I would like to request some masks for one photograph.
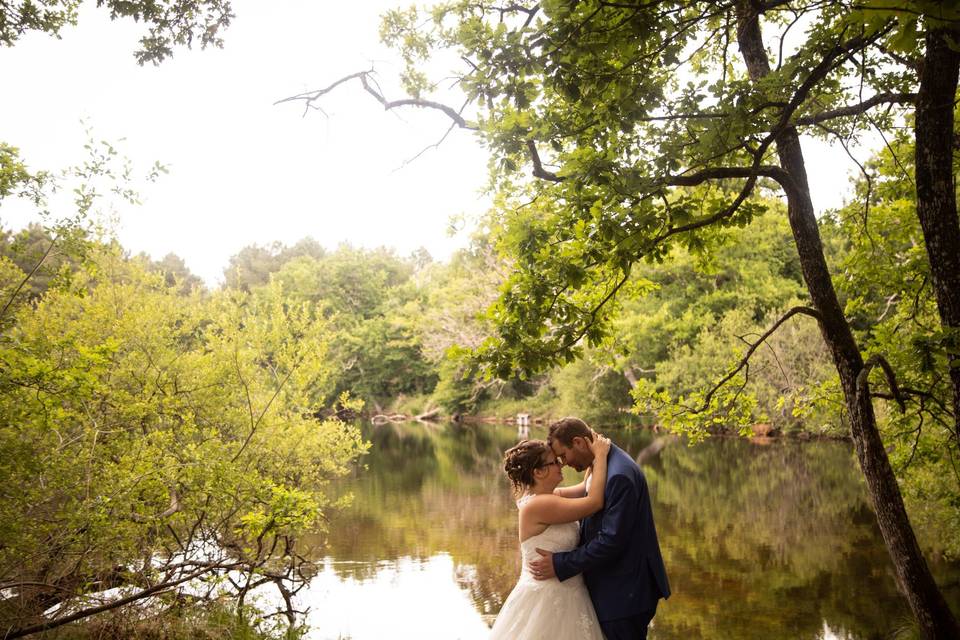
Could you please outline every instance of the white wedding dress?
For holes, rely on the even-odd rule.
[[[540,557],[535,548],[556,552],[573,550],[579,542],[579,523],[572,523],[549,525],[545,531],[528,539],[521,543],[522,568],[520,578],[504,604],[491,631],[490,640],[604,640],[589,594],[580,574],[561,582],[556,578],[540,581],[534,579],[527,564]],[[518,506],[531,496],[526,496],[518,502]]]

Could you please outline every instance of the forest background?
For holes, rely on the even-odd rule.
[[[173,253],[159,261],[123,250],[96,214],[105,193],[135,204],[138,195],[121,149],[92,138],[85,163],[56,173],[27,168],[14,147],[0,147],[0,197],[31,200],[43,222],[3,233],[0,245],[3,416],[0,466],[8,491],[0,504],[0,579],[18,595],[3,602],[16,637],[63,624],[75,614],[59,615],[53,625],[40,615],[79,593],[135,585],[141,598],[215,570],[239,571],[243,577],[229,588],[240,601],[259,584],[272,583],[289,598],[289,581],[307,580],[295,551],[297,534],[322,521],[323,510],[335,508],[324,489],[366,450],[357,430],[342,419],[352,413],[508,417],[522,411],[544,419],[575,413],[597,425],[623,423],[661,427],[664,406],[702,397],[751,350],[749,374],[738,378],[733,399],[698,419],[706,430],[687,432],[695,439],[709,432],[768,432],[797,437],[846,437],[850,430],[837,371],[811,317],[791,317],[753,353],[753,344],[775,321],[810,300],[783,203],[769,187],[749,196],[747,216],[632,264],[607,325],[558,361],[506,372],[475,357],[505,325],[497,310],[529,240],[522,207],[501,199],[482,221],[469,246],[442,263],[423,252],[401,257],[389,249],[325,248],[315,240],[241,248],[224,268],[224,286],[210,290]],[[846,317],[866,353],[882,353],[905,389],[919,390],[917,406],[901,412],[894,389],[877,403],[877,422],[923,550],[954,559],[960,554],[960,476],[949,408],[950,335],[941,329],[917,207],[911,128],[901,125],[881,151],[865,163],[852,203],[817,219],[825,256]],[[51,210],[51,196],[66,192],[74,198],[69,216]],[[144,55],[164,58],[171,43],[158,39]],[[675,190],[676,202],[703,196],[694,186]]]

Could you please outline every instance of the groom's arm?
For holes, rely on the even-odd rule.
[[[638,513],[638,487],[625,476],[618,475],[608,479],[605,506],[598,535],[585,544],[571,551],[554,553],[552,558],[554,570],[558,579],[562,581],[588,570],[600,567],[610,563],[620,556],[630,543]]]

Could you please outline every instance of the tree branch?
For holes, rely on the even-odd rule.
[[[3,636],[4,640],[11,640],[31,634],[49,630],[107,611],[115,609],[167,590],[216,570],[229,570],[241,566],[240,562],[225,564],[212,564],[199,570],[176,579],[163,582],[123,598],[77,611],[61,618],[7,631]]]
[[[29,273],[21,281],[12,293],[0,312],[0,320],[5,315],[17,296],[30,279],[34,276],[49,256],[57,242],[57,238],[53,238],[42,256]]]
[[[852,105],[799,118],[793,123],[797,125],[812,125],[836,118],[863,114],[870,109],[881,104],[915,104],[917,93],[882,93],[874,96],[856,105]]]
[[[673,186],[696,186],[709,180],[739,178],[769,177],[782,184],[789,183],[791,179],[788,173],[780,167],[772,165],[759,165],[750,167],[711,167],[694,173],[666,176],[664,183]]]
[[[707,409],[712,398],[718,390],[738,373],[747,366],[752,355],[782,324],[795,315],[804,314],[821,321],[821,315],[817,310],[810,307],[797,306],[790,309],[767,330],[760,337],[757,341],[749,345],[747,352],[734,369],[729,372],[708,391],[700,408],[692,411],[693,414],[701,413]]]
[[[168,508],[156,516],[146,517],[140,515],[136,513],[131,513],[131,518],[134,522],[141,523],[145,523],[154,520],[161,520],[177,513],[182,509],[181,504],[179,500],[179,496],[175,486],[170,486],[169,490],[170,496],[170,503]],[[178,538],[177,542],[180,542]]]
[[[526,141],[533,165],[533,176],[538,178],[555,182],[560,182],[564,180],[564,178],[558,176],[554,173],[544,169],[536,147],[536,145],[533,139],[529,139]]]
[[[447,105],[437,102],[420,98],[408,98],[390,101],[385,98],[380,90],[371,85],[369,78],[373,73],[373,69],[350,74],[337,80],[325,88],[292,96],[276,101],[275,105],[287,102],[304,101],[308,109],[313,107],[316,101],[340,85],[351,80],[359,80],[364,89],[388,110],[405,106],[412,106],[437,110],[443,112],[460,128],[471,130],[475,130],[479,127],[467,123],[459,111]]]
[[[870,372],[875,366],[879,365],[884,372],[887,379],[891,394],[896,401],[900,408],[901,413],[905,413],[906,409],[905,402],[903,398],[893,370],[890,364],[882,355],[874,354],[864,364],[864,366],[857,376],[856,382],[858,401],[859,397],[863,397],[869,394],[869,376]]]

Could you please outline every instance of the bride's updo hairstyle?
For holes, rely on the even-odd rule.
[[[534,484],[534,472],[541,464],[545,456],[550,450],[545,440],[525,440],[506,451],[504,455],[504,470],[511,482],[516,493],[520,493]]]

